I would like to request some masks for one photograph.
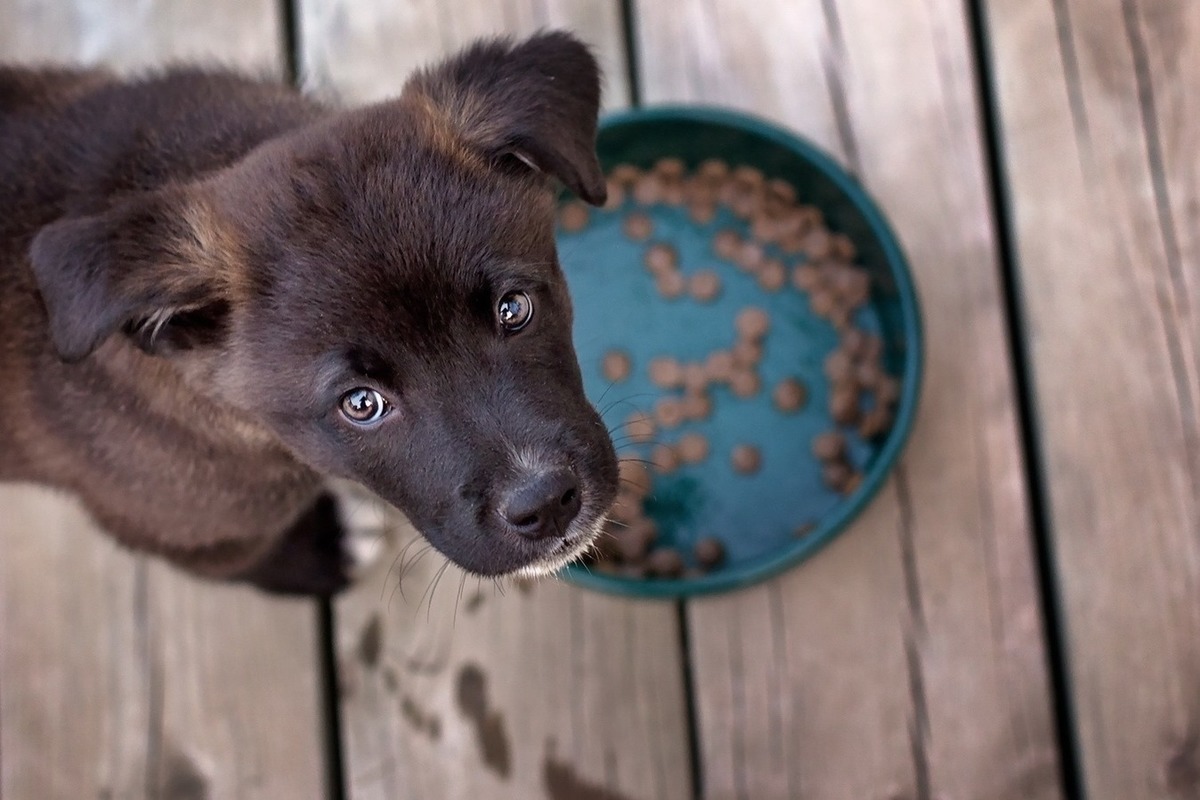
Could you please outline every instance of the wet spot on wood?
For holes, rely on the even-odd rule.
[[[158,796],[167,800],[207,800],[210,796],[208,779],[193,758],[184,752],[168,744],[165,750],[163,761],[160,768],[160,791]]]
[[[382,650],[383,638],[382,623],[379,614],[375,613],[370,618],[361,631],[357,648],[358,659],[365,667],[374,668],[378,663]]]
[[[511,748],[502,713],[489,709],[487,693],[486,676],[476,664],[465,664],[458,674],[456,699],[459,709],[473,724],[485,765],[502,777],[507,778],[511,773]]]
[[[546,754],[543,763],[543,782],[548,800],[633,800],[629,796],[599,784],[585,780],[578,775],[573,765],[557,760],[555,754],[555,744],[552,739],[547,741]]]
[[[1197,752],[1200,741],[1196,734],[1189,734],[1180,744],[1170,756],[1165,765],[1165,780],[1172,797],[1183,798],[1194,798],[1200,796],[1200,762],[1197,757]]]
[[[432,739],[437,740],[440,736],[441,728],[440,721],[436,715],[420,708],[417,703],[412,697],[405,695],[401,701],[401,715],[414,729],[427,735]]]
[[[473,594],[465,601],[464,608],[465,612],[469,614],[475,613],[483,604],[485,597],[483,593],[478,591]]]

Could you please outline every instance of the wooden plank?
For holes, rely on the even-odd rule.
[[[72,501],[40,489],[7,486],[0,493],[0,713],[0,798],[112,797],[178,797],[315,798],[323,795],[324,759],[315,610],[311,603],[271,600],[251,590],[193,581],[162,563],[134,557],[101,535]],[[145,3],[53,3],[0,1],[0,51],[12,59],[85,61],[134,68],[170,58],[212,57],[251,69],[281,71],[280,29],[275,2]]]
[[[962,4],[951,0],[781,0],[756,4],[753,14],[733,0],[685,0],[676,4],[638,3],[640,77],[647,102],[716,102],[767,116],[808,135],[851,167],[881,203],[904,242],[921,289],[927,340],[927,377],[918,422],[900,468],[863,518],[813,561],[763,587],[691,604],[688,612],[706,798],[980,797],[1054,798],[1061,793],[1037,594],[991,211],[981,152],[972,58]]]
[[[339,664],[344,688],[342,707],[348,785],[353,798],[558,798],[594,797],[683,798],[691,796],[677,613],[673,605],[635,603],[589,593],[551,582],[496,597],[490,584],[466,583],[459,605],[461,574],[451,567],[438,588],[421,597],[444,562],[433,553],[422,558],[404,577],[407,599],[392,595],[400,569],[377,578],[337,603]],[[627,98],[616,4],[569,0],[553,2],[337,2],[302,0],[301,9],[302,70],[311,86],[359,101],[397,94],[410,70],[485,34],[527,34],[545,26],[568,26],[594,45],[608,75],[608,107],[623,105]],[[482,677],[485,708],[461,705],[459,693]]]
[[[1200,489],[1200,322],[1200,231],[1196,226],[1200,181],[1193,139],[1200,115],[1194,77],[1200,69],[1200,6],[1186,0],[1140,3],[1117,0],[995,0],[987,5],[1004,152],[1007,164],[1023,303],[1029,319],[1029,347],[1037,395],[1038,420],[1069,653],[1070,675],[1086,791],[1090,798],[1193,797],[1200,791]]]

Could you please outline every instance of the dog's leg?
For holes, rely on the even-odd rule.
[[[330,596],[351,585],[378,560],[388,546],[388,532],[382,503],[370,495],[343,485],[336,485],[322,495],[287,531],[261,561],[238,577],[268,591],[277,593]]]

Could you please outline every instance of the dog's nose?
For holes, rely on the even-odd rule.
[[[504,518],[519,535],[535,540],[550,537],[561,537],[580,510],[581,502],[578,480],[570,469],[558,468],[540,474],[508,493],[502,502],[501,511]]]

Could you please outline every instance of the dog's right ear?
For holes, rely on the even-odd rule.
[[[440,65],[416,74],[405,87],[404,98],[421,100],[438,121],[447,123],[459,139],[494,163],[510,157],[536,171],[551,174],[582,199],[597,206],[606,200],[606,184],[595,150],[600,97],[599,64],[585,45],[567,32],[543,32],[516,44],[506,38],[477,42]]]
[[[45,226],[35,237],[28,252],[36,281],[48,312],[53,343],[62,360],[73,362],[85,358],[112,334],[125,327],[136,341],[147,352],[163,352],[179,342],[180,337],[162,333],[176,315],[209,308],[220,314],[228,309],[222,289],[221,266],[228,244],[203,206],[185,190],[177,187],[130,197],[106,212],[88,216],[65,218]]]

